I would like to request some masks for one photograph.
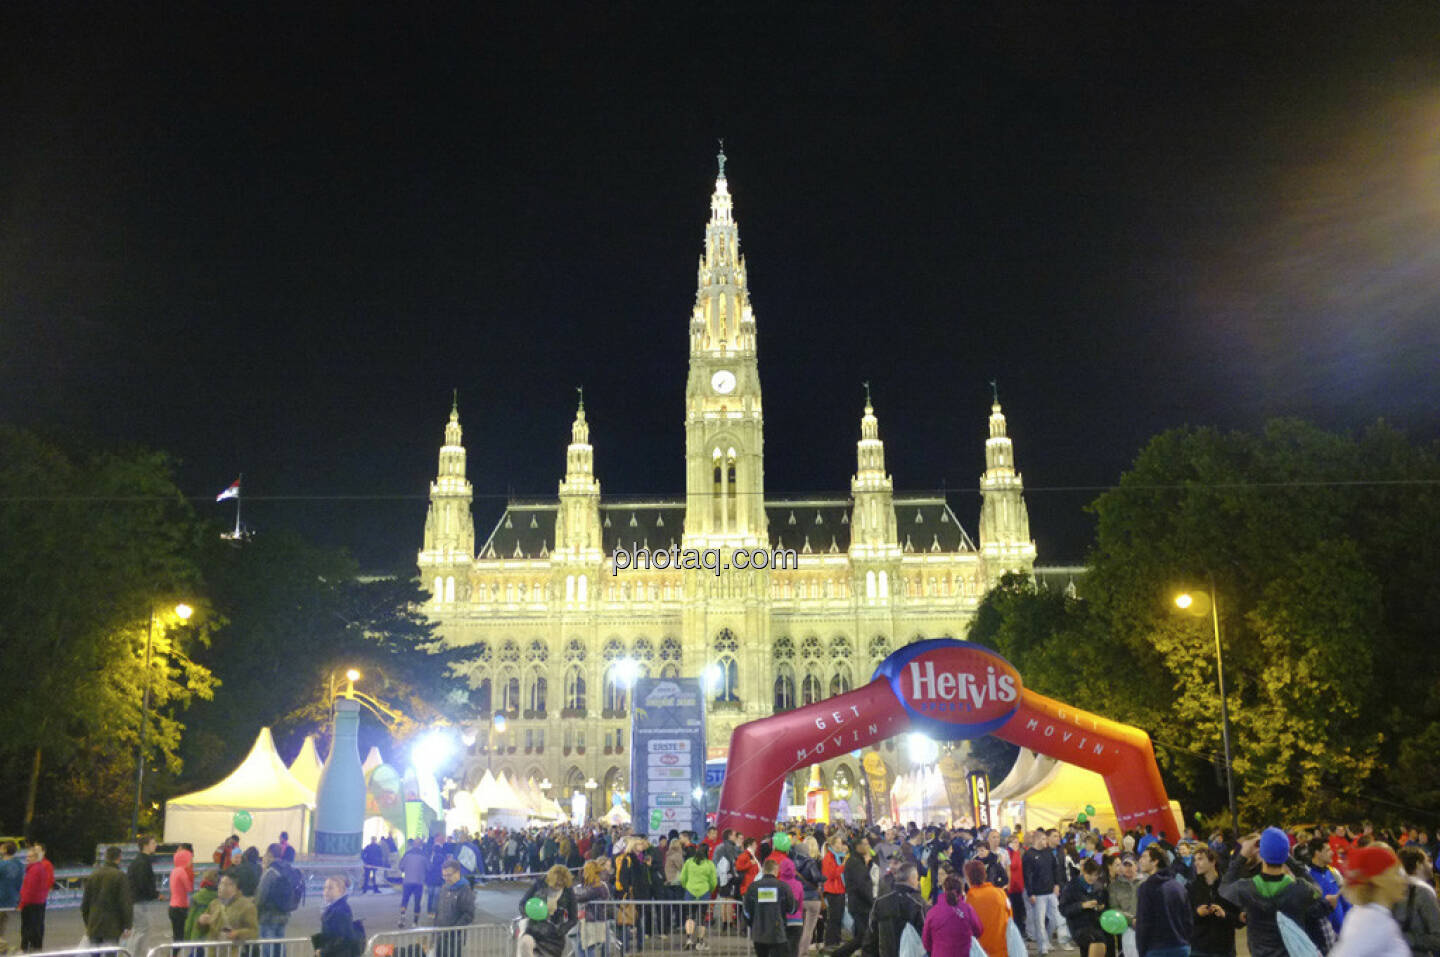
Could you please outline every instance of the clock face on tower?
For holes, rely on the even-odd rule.
[[[732,371],[722,369],[714,373],[711,380],[711,384],[714,391],[722,395],[728,395],[733,391],[736,385],[736,377]]]

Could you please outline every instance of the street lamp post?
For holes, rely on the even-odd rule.
[[[151,694],[151,664],[153,640],[159,609],[152,608],[148,625],[144,661],[144,677],[137,757],[137,775],[135,795],[132,811],[131,832],[132,836],[138,833],[140,809],[142,800],[145,763],[145,750]],[[189,619],[193,613],[193,607],[184,603],[180,603],[175,606],[174,611],[177,617],[184,621]]]
[[[1213,573],[1207,573],[1210,590],[1207,596],[1210,607],[1217,665],[1217,680],[1220,699],[1222,724],[1222,743],[1224,754],[1228,806],[1234,828],[1239,832],[1240,824],[1235,797],[1228,703],[1223,672],[1223,654],[1218,613],[1218,597]],[[1184,612],[1193,608],[1196,596],[1191,593],[1182,593],[1175,598],[1175,605]]]

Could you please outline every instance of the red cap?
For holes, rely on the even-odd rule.
[[[1350,850],[1346,857],[1345,880],[1355,884],[1366,883],[1396,866],[1399,862],[1394,852],[1387,846],[1377,844]]]

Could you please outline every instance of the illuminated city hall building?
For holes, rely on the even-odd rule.
[[[631,676],[703,676],[707,682],[709,755],[722,757],[735,725],[836,694],[868,681],[876,664],[897,647],[922,637],[963,636],[982,596],[1006,571],[1033,574],[1036,555],[1012,444],[998,400],[990,408],[977,547],[943,497],[895,494],[876,417],[867,395],[848,498],[766,498],[762,393],[757,358],[757,328],[721,153],[689,324],[689,366],[685,389],[685,495],[614,503],[603,498],[582,397],[575,417],[556,499],[510,502],[477,550],[458,409],[450,410],[418,559],[421,579],[434,596],[428,611],[445,643],[475,649],[469,680],[483,715],[496,708],[509,719],[499,735],[489,723],[477,729],[470,775],[490,766],[524,780],[545,781],[568,811],[570,794],[587,788],[602,809],[628,785]],[[611,574],[615,549],[794,550],[794,567],[735,570],[628,569]],[[841,797],[860,783],[860,763],[847,755],[822,765],[822,778]],[[905,750],[888,741],[879,752],[891,771],[905,769]]]

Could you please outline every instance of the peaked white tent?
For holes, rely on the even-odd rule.
[[[1022,748],[1012,771],[1001,784],[991,790],[992,820],[1005,825],[1018,825],[1027,830],[1038,828],[1062,828],[1088,806],[1096,808],[1090,823],[1102,830],[1119,826],[1103,776],[1071,764],[1037,754]],[[1172,799],[1169,804],[1177,822],[1183,821],[1182,807]]]
[[[163,839],[165,843],[191,842],[202,859],[232,833],[242,833],[242,844],[263,845],[279,840],[280,831],[287,831],[300,854],[308,853],[310,828],[315,806],[315,792],[292,774],[276,751],[270,729],[262,728],[248,756],[229,776],[212,787],[167,801]],[[252,825],[243,833],[234,824],[235,815],[242,810],[249,813]]]
[[[312,791],[318,791],[318,787],[323,764],[318,755],[315,736],[308,734],[300,751],[289,767],[290,772],[303,784]]]

